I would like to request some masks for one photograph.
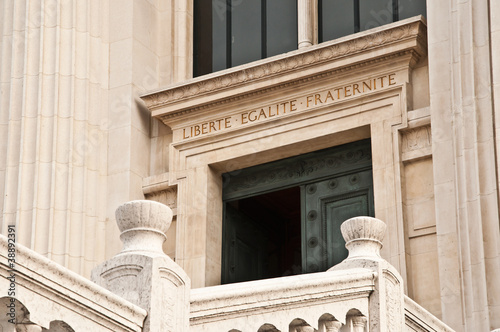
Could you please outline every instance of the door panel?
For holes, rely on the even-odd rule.
[[[326,269],[341,262],[348,254],[340,229],[341,224],[348,219],[357,216],[364,216],[369,215],[366,191],[352,193],[356,196],[347,195],[343,197],[335,197],[335,199],[327,202],[321,202],[324,205],[323,212],[324,210],[322,223],[326,226],[326,231],[327,253],[328,262]]]
[[[355,216],[366,215],[373,216],[373,210],[372,175],[371,170],[367,170],[332,178],[303,186],[302,195],[302,235],[303,271],[308,272],[314,272],[323,271],[340,262],[348,256],[345,247],[345,242],[340,231],[340,226],[345,220]]]

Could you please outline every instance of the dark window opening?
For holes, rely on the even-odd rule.
[[[368,1],[356,0],[318,0],[319,42],[331,40],[345,36],[357,32],[363,31],[418,15],[426,16],[426,5],[425,0],[372,0]]]
[[[297,5],[295,0],[194,0],[194,50],[193,73],[194,77],[206,74],[297,49]]]

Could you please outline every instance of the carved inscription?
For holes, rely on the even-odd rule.
[[[367,93],[380,90],[397,84],[396,79],[396,74],[393,73],[341,86],[296,98],[287,100],[273,104],[263,106],[230,116],[216,119],[196,124],[182,129],[182,138],[186,139],[201,136],[239,126],[267,120],[296,112],[299,112],[318,107],[324,106]]]

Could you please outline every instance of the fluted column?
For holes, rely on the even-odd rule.
[[[495,152],[499,139],[494,127],[498,119],[494,114],[492,88],[495,82],[498,53],[495,49],[495,34],[489,29],[498,27],[497,19],[487,20],[488,16],[498,10],[497,1],[465,0],[452,0],[443,2],[427,1],[427,19],[429,30],[428,48],[429,56],[429,85],[430,101],[437,242],[441,296],[442,320],[457,331],[487,331],[500,323],[500,288],[496,278],[500,273],[500,244],[498,188],[498,156]]]
[[[99,73],[108,73],[106,49],[103,38],[105,3],[97,0],[83,1],[34,0],[30,1],[2,1],[2,20],[0,80],[2,95],[0,107],[0,140],[5,143],[0,146],[0,221],[3,234],[9,224],[16,224],[18,242],[83,275],[89,275],[91,267],[105,258],[96,252],[104,242],[99,224],[106,222],[105,208],[106,196],[98,187],[105,183],[106,161],[105,121],[106,115],[106,99],[107,77]]]

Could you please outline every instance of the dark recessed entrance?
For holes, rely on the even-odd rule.
[[[347,255],[344,241],[340,233],[340,223],[353,216],[368,215],[373,216],[373,199],[370,140],[366,140],[332,148],[322,150],[245,169],[223,174],[223,188],[224,211],[222,259],[222,283],[229,283],[290,275],[311,272],[323,271],[343,260]]]
[[[301,273],[301,226],[300,203],[300,187],[293,187],[285,189],[228,202],[226,206],[226,231],[228,235],[229,245],[228,256],[229,269],[227,277],[236,281],[245,281],[264,278],[270,278]]]

